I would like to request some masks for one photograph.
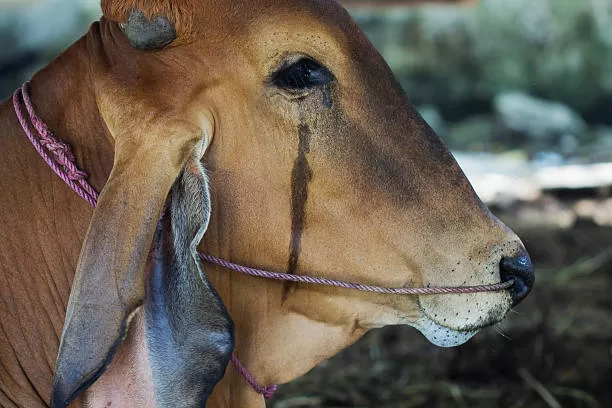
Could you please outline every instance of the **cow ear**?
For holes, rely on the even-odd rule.
[[[230,359],[233,346],[233,325],[223,304],[215,290],[208,281],[197,252],[197,247],[207,227],[210,213],[210,198],[206,176],[199,161],[192,159],[172,188],[169,205],[157,229],[147,269],[145,288],[145,310],[146,335],[156,400],[159,406],[202,407],[215,384],[220,380]]]
[[[185,115],[175,118],[160,115],[158,120],[147,122],[147,129],[138,128],[143,125],[130,119],[129,104],[123,104],[121,108],[107,114],[105,120],[115,140],[115,156],[113,168],[98,201],[81,252],[70,296],[55,369],[52,394],[52,407],[65,407],[101,375],[111,360],[127,331],[130,318],[143,301],[145,265],[159,218],[170,189],[187,162],[196,154],[202,153],[206,134],[211,134],[211,124],[203,120],[185,119]],[[201,127],[207,123],[208,131]]]

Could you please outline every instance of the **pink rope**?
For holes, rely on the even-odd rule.
[[[514,280],[493,284],[472,286],[456,287],[434,287],[412,288],[393,288],[355,283],[338,280],[301,275],[295,275],[284,273],[274,272],[256,269],[236,264],[208,254],[200,253],[199,256],[203,260],[231,270],[257,277],[278,280],[290,281],[303,283],[324,285],[375,293],[401,295],[422,295],[445,294],[469,293],[498,291],[512,287]]]
[[[26,82],[20,89],[16,90],[13,96],[13,104],[18,119],[26,135],[37,151],[58,176],[93,207],[97,206],[98,194],[86,180],[87,174],[77,168],[74,156],[69,145],[57,138],[44,122],[36,115],[29,96],[29,82]],[[498,291],[506,289],[513,285],[513,280],[494,284],[459,287],[394,288],[347,282],[338,280],[301,275],[296,275],[262,270],[239,265],[208,254],[200,253],[200,258],[205,261],[235,271],[257,277],[270,279],[331,286],[368,292],[399,295],[423,295],[469,293]],[[240,373],[256,392],[263,394],[265,398],[270,398],[277,389],[277,385],[259,385],[254,378],[239,361],[233,352],[231,360]],[[24,102],[28,115],[28,119],[37,132],[38,137],[33,134],[22,110],[20,104],[20,98]]]
[[[277,385],[267,385],[263,386],[259,385],[252,375],[245,368],[240,362],[234,353],[232,353],[231,361],[235,366],[239,372],[243,377],[251,386],[256,392],[263,395],[267,399],[271,398],[277,389]]]
[[[98,197],[98,193],[86,182],[87,174],[76,167],[75,162],[75,158],[69,145],[59,139],[50,131],[48,127],[36,114],[29,96],[29,82],[27,82],[13,94],[13,105],[18,119],[26,135],[37,151],[53,171],[77,193],[81,197],[87,201],[91,206],[95,207]],[[39,137],[36,137],[32,132],[19,103],[21,96],[27,111],[29,121],[35,129]]]

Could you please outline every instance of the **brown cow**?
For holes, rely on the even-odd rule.
[[[9,100],[0,105],[0,192],[0,238],[0,405],[7,407],[46,407],[50,402],[55,368],[54,402],[57,407],[76,397],[71,406],[96,407],[203,406],[210,387],[223,370],[231,347],[231,324],[194,255],[195,246],[209,224],[198,249],[242,264],[392,287],[421,286],[468,286],[514,279],[514,286],[504,292],[423,296],[380,295],[335,288],[261,280],[209,265],[206,270],[235,324],[235,352],[259,383],[285,383],[359,338],[366,330],[391,324],[410,324],[441,347],[464,343],[480,329],[500,321],[530,290],[534,275],[521,241],[483,206],[447,149],[411,106],[383,60],[341,6],[326,0],[255,0],[248,2],[108,0],[103,1],[104,18],[76,43],[32,79],[31,93],[36,111],[55,133],[71,145],[78,162],[101,195],[95,212],[54,175],[26,139]],[[264,407],[263,400],[231,366],[208,400],[208,407]],[[204,177],[199,158],[210,173],[210,182]]]

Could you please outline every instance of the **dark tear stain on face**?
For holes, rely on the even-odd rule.
[[[306,204],[308,197],[308,185],[312,178],[312,170],[308,162],[306,155],[310,150],[311,131],[307,125],[302,124],[298,128],[298,134],[299,138],[298,147],[298,155],[294,163],[291,178],[292,201],[291,212],[292,221],[291,228],[290,253],[288,262],[287,273],[295,275],[301,250],[301,241],[305,219]],[[288,287],[286,287],[285,293],[287,293]]]
[[[332,93],[331,89],[327,86],[323,87],[321,91],[322,95],[322,105],[327,108],[331,109],[333,105]]]

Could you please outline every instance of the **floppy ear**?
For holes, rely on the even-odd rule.
[[[157,229],[147,270],[145,288],[145,307],[146,335],[156,400],[159,406],[203,407],[214,386],[221,378],[230,359],[233,346],[233,326],[225,307],[204,273],[197,251],[197,246],[207,228],[210,212],[210,200],[206,176],[198,159],[194,158],[188,164],[172,188],[169,205]]]
[[[100,25],[100,36],[91,35],[88,39],[88,47],[94,61],[91,65],[96,99],[102,117],[114,141],[115,157],[112,171],[98,201],[81,252],[71,292],[55,370],[51,400],[51,407],[65,407],[104,372],[127,332],[131,316],[143,302],[145,291],[144,273],[154,234],[169,192],[188,161],[192,163],[201,157],[213,127],[211,119],[206,116],[196,93],[192,92],[189,81],[184,82],[181,92],[165,93],[168,87],[181,88],[163,79],[166,66],[153,55],[111,43],[113,48],[106,49],[102,36],[113,37],[116,25]],[[136,14],[133,39],[144,38],[143,44],[165,44],[169,31],[160,30],[165,21],[178,22],[176,15],[183,16],[170,2],[137,0],[123,1],[105,0],[102,5],[118,15],[114,21],[125,21],[128,11],[143,6],[160,8],[146,11],[146,19]],[[172,222],[172,228],[181,228],[182,234],[173,234],[171,249],[161,248],[181,255],[180,263],[189,261],[184,250],[177,251],[177,242],[191,239],[190,244],[201,234],[199,225],[185,225],[192,222],[199,223],[204,220],[192,216]],[[225,311],[206,281],[202,271],[192,265],[189,270],[201,272],[200,283],[176,284],[174,288],[196,292],[195,288],[210,292],[206,301],[223,321]],[[170,312],[149,312],[153,323],[163,321],[156,316],[166,314],[173,330],[178,333],[186,328],[175,322],[175,300],[168,297]],[[182,270],[179,264],[152,263],[152,271],[169,271]],[[179,306],[200,311],[205,301],[195,296],[192,304],[188,298]],[[227,325],[222,329],[194,318],[190,320],[202,324],[216,333],[229,332]],[[162,329],[155,329],[151,323],[151,338],[161,338]],[[146,36],[161,31],[161,37],[151,38]],[[182,202],[191,200],[188,190],[184,195]],[[153,15],[170,16],[151,21]],[[173,284],[175,281],[162,282],[159,278],[157,284]],[[163,368],[163,360],[152,362]],[[128,10],[121,10],[120,4],[127,5]],[[157,378],[155,383],[162,384],[164,380]],[[219,357],[222,366],[227,362]],[[199,232],[193,235],[191,228]],[[138,71],[142,65],[146,70]]]
[[[204,132],[201,126],[191,125],[181,118],[174,120],[165,117],[155,121],[147,122],[147,129],[134,128],[137,124],[121,129],[112,129],[115,120],[107,120],[115,139],[115,160],[110,176],[99,197],[80,256],[71,292],[55,370],[51,403],[52,407],[65,407],[79,394],[100,376],[109,363],[126,333],[130,318],[138,306],[142,304],[144,293],[143,273],[155,230],[170,188],[189,159],[203,150]]]

